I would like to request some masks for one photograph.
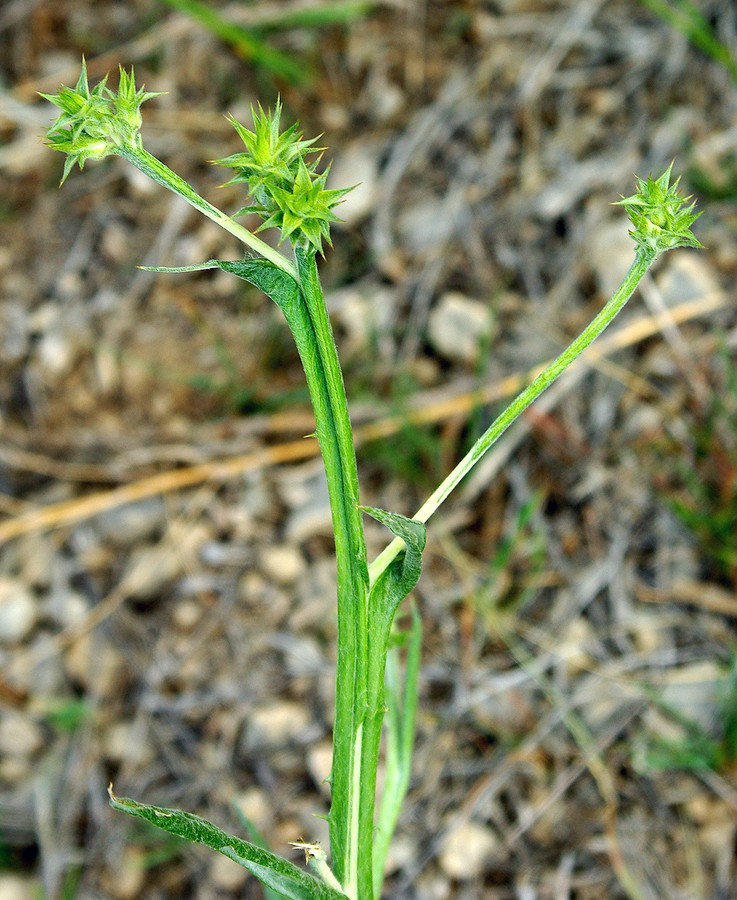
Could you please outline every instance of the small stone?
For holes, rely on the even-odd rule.
[[[289,585],[295,583],[305,571],[305,561],[298,547],[291,544],[266,546],[260,554],[260,565],[265,576],[272,581],[282,585]]]
[[[146,499],[116,507],[98,516],[95,521],[96,533],[106,542],[112,543],[116,547],[126,547],[147,539],[163,528],[165,523],[165,512],[163,503],[159,497]]]
[[[89,605],[86,597],[75,590],[59,590],[52,593],[45,607],[45,611],[54,621],[57,626],[64,628],[78,623],[84,619],[89,610]]]
[[[324,741],[313,746],[309,749],[307,757],[307,768],[315,784],[324,796],[330,796],[330,786],[327,780],[330,776],[332,764],[332,745],[330,741]]]
[[[201,604],[192,599],[187,599],[178,603],[175,607],[172,613],[172,619],[174,624],[177,629],[183,632],[188,633],[192,632],[200,621],[202,617],[203,610]]]
[[[0,875],[0,900],[33,900],[42,894],[42,889],[38,882],[16,875],[4,873]]]
[[[106,872],[103,881],[106,890],[109,896],[115,900],[135,900],[144,894],[149,867],[146,860],[147,851],[141,848],[128,846],[124,848],[122,853],[113,872]]]
[[[31,593],[21,582],[7,578],[0,578],[0,642],[14,643],[23,641],[33,629],[37,621],[38,615],[38,605]]]
[[[723,292],[708,261],[691,251],[680,250],[668,255],[666,264],[656,280],[666,306],[673,307],[679,304],[703,298],[708,295],[723,297]]]
[[[286,535],[291,542],[298,543],[318,535],[332,536],[332,524],[327,483],[322,467],[311,467],[307,472],[291,473],[280,483],[280,493],[291,510],[286,525]]]
[[[467,881],[480,877],[498,848],[499,840],[491,829],[469,821],[449,833],[444,840],[439,859],[440,865],[446,875],[460,881]]]
[[[105,755],[108,760],[118,764],[125,763],[139,767],[143,767],[152,760],[153,756],[152,748],[146,739],[140,724],[136,722],[122,721],[111,724],[105,731],[103,748]]]
[[[493,325],[490,307],[485,304],[456,292],[449,292],[442,296],[430,315],[428,326],[428,338],[435,351],[447,359],[460,362],[473,363],[477,360],[479,353],[490,341]]]
[[[154,546],[137,547],[131,554],[123,576],[123,580],[129,593],[140,600],[152,600],[160,593],[162,589],[184,573],[190,560],[198,555],[199,549],[211,536],[209,528],[203,523],[194,523],[184,527],[171,527],[167,539]]]
[[[76,640],[64,655],[64,665],[67,675],[80,685],[87,688],[94,684],[95,691],[100,696],[109,696],[119,689],[121,679],[126,666],[123,656],[110,644],[102,640],[99,634],[92,633],[83,636]]]
[[[352,144],[334,156],[327,185],[329,189],[341,189],[356,185],[340,204],[336,211],[340,219],[346,227],[354,226],[367,217],[374,209],[377,201],[378,165],[378,156],[379,148],[366,141],[360,141]]]
[[[20,565],[20,573],[24,584],[37,588],[47,588],[51,582],[51,577],[56,559],[56,550],[53,543],[46,535],[35,535],[18,542],[17,546]]]
[[[248,717],[245,738],[245,747],[248,752],[284,746],[293,742],[306,743],[313,731],[310,712],[303,704],[286,701],[254,709]]]
[[[76,350],[69,335],[57,331],[53,331],[44,335],[37,344],[36,353],[41,373],[46,377],[52,379],[58,379],[70,372],[76,357]]]
[[[44,743],[44,737],[42,729],[31,719],[21,713],[13,711],[0,712],[0,756],[19,757],[23,758],[32,756],[40,750]]]
[[[609,298],[619,285],[627,272],[634,258],[635,245],[629,234],[630,224],[626,216],[620,215],[592,225],[590,239],[587,244],[588,258],[602,296]]]
[[[249,875],[248,871],[242,866],[225,856],[218,853],[211,858],[209,869],[209,873],[212,884],[217,889],[225,891],[240,891]]]
[[[243,814],[262,834],[271,827],[273,820],[273,806],[265,791],[257,787],[251,787],[240,794],[234,801]]]

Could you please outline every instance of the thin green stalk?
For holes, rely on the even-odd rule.
[[[329,816],[332,862],[335,873],[347,896],[371,900],[371,854],[372,834],[360,825],[359,812],[362,783],[370,774],[362,770],[362,743],[368,691],[366,659],[368,638],[367,605],[368,579],[364,534],[358,502],[358,483],[355,453],[342,375],[317,269],[315,251],[298,245],[295,250],[300,284],[314,332],[319,363],[324,375],[324,387],[330,403],[329,417],[322,423],[318,422],[318,436],[326,470],[333,514],[338,575],[338,652],[336,678],[336,701],[331,782],[332,802]],[[315,361],[307,361],[306,371]]]
[[[298,276],[295,266],[281,253],[273,248],[219,209],[211,204],[195,192],[188,183],[163,163],[143,148],[120,147],[112,152],[129,162],[146,175],[162,186],[179,195],[193,207],[237,238],[241,242],[274,264],[297,280]]]
[[[577,338],[545,369],[534,380],[497,418],[464,457],[412,517],[418,521],[427,522],[463,479],[490,448],[513,423],[574,361],[602,332],[612,321],[625,305],[658,254],[654,251],[639,247],[633,263],[616,292],[599,313]],[[403,549],[404,543],[396,537],[377,557],[368,568],[372,585]]]

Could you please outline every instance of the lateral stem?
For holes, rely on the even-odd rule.
[[[463,479],[490,448],[519,417],[575,360],[605,329],[626,304],[644,275],[658,254],[638,248],[635,259],[616,292],[599,313],[570,345],[522,391],[512,403],[505,409],[412,517],[426,523]],[[374,583],[403,549],[404,545],[402,539],[394,538],[369,566],[370,584]]]

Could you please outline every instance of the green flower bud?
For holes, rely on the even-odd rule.
[[[680,178],[670,185],[672,165],[656,180],[649,176],[647,180],[637,179],[637,193],[617,202],[624,207],[634,228],[629,233],[642,253],[653,257],[670,249],[687,246],[701,248],[701,244],[692,233],[691,227],[701,213],[694,214],[695,203],[689,203],[692,197],[682,195],[678,190]]]
[[[119,87],[116,93],[106,86],[107,76],[91,90],[88,83],[86,64],[83,58],[81,74],[75,87],[62,86],[57,94],[40,94],[63,111],[47,131],[47,142],[50,148],[67,154],[61,184],[65,180],[76,162],[82,170],[87,159],[101,159],[123,149],[136,150],[141,148],[140,130],[142,123],[140,108],[143,102],[161,94],[136,90],[133,70],[128,74],[121,67]]]
[[[232,123],[247,150],[216,161],[220,165],[236,169],[236,174],[227,184],[245,183],[255,203],[237,211],[236,216],[254,213],[265,219],[259,230],[275,227],[280,229],[280,242],[287,238],[293,243],[305,243],[316,251],[322,252],[322,240],[330,241],[330,223],[339,220],[332,210],[352,188],[333,190],[324,189],[329,169],[318,173],[321,149],[313,146],[317,139],[304,140],[296,124],[280,133],[281,104],[278,100],[274,112],[266,112],[259,106],[258,111],[252,110],[254,130],[249,130],[232,119]],[[318,154],[315,160],[308,163],[306,157],[311,154]]]

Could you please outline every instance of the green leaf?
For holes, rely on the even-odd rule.
[[[247,281],[260,289],[281,308],[291,325],[291,315],[300,295],[299,287],[295,279],[274,264],[263,258],[248,258],[241,260],[230,261],[212,259],[199,264],[177,267],[163,267],[145,266],[141,268],[147,271],[166,273],[185,273],[201,271],[217,268],[235,275]]]
[[[110,804],[114,809],[145,820],[159,828],[192,842],[210,847],[238,863],[252,873],[264,884],[291,900],[341,900],[346,895],[330,887],[288,861],[254,844],[228,834],[210,822],[192,814],[174,809],[163,808],[141,803],[131,799],[116,797],[109,788]]]
[[[376,508],[361,506],[362,510],[389,529],[392,534],[404,542],[405,550],[379,577],[372,588],[369,602],[370,616],[378,618],[385,628],[389,629],[399,603],[409,594],[420,578],[422,566],[422,555],[426,541],[426,526],[422,522]]]

